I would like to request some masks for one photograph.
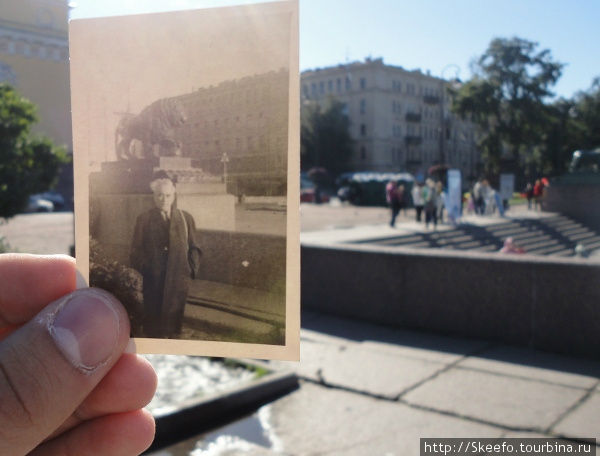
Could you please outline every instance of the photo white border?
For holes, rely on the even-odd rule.
[[[288,133],[288,155],[286,231],[286,306],[285,345],[267,345],[261,344],[167,339],[133,338],[132,345],[137,353],[168,354],[288,360],[299,360],[300,342],[300,204],[299,186],[300,166],[300,98],[299,63],[299,31],[298,0],[285,1],[219,8],[220,10],[241,8],[256,12],[257,6],[266,13],[290,13]],[[71,92],[73,132],[75,199],[75,228],[77,269],[89,284],[89,178],[90,170],[86,144],[89,134],[82,120],[81,112],[86,109],[86,78],[84,60],[94,56],[86,54],[86,50],[79,47],[74,29],[85,26],[85,22],[96,20],[109,21],[113,18],[79,19],[70,22],[71,78]],[[88,118],[90,123],[101,119]]]

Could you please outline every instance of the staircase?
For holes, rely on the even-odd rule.
[[[463,224],[455,228],[443,231],[417,232],[405,235],[366,240],[362,240],[356,243],[392,246],[402,246],[414,248],[437,248],[455,250],[464,250],[486,252],[494,252],[501,249],[506,238],[512,237],[516,245],[525,249],[526,253],[536,255],[547,255],[565,257],[571,257],[575,255],[575,247],[579,244],[583,244],[588,254],[600,249],[600,233],[589,228],[564,215],[557,215],[549,217],[513,219],[488,225]]]

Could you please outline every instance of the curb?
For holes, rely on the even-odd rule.
[[[259,407],[278,398],[298,388],[298,379],[295,373],[288,371],[279,372],[273,371],[263,377],[250,383],[222,392],[182,404],[178,411],[161,416],[155,417],[156,423],[156,432],[153,444],[146,452],[151,452],[190,437],[210,430],[219,427],[255,410]],[[259,362],[255,365],[263,367]]]

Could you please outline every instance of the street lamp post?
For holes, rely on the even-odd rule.
[[[454,81],[459,81],[460,67],[455,64],[448,64],[441,70],[441,86],[440,115],[440,164],[445,164],[446,160],[445,153],[445,142],[446,130],[449,125],[448,119],[446,115],[446,82],[447,82],[444,76],[446,71],[453,68],[455,72]]]

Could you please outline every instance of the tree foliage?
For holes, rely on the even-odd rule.
[[[480,144],[486,165],[487,171],[498,172],[502,158],[507,154],[519,164],[540,161],[540,155],[534,149],[542,143],[550,113],[547,108],[546,100],[553,95],[550,89],[559,79],[564,65],[553,60],[549,50],[537,51],[537,43],[516,37],[511,39],[497,38],[492,40],[486,52],[473,63],[474,77],[459,88],[453,91],[453,99],[452,110],[463,117],[468,117],[477,124],[480,130]]]
[[[301,166],[305,170],[315,167],[324,167],[329,171],[335,173],[345,170],[352,153],[353,141],[350,135],[350,121],[346,113],[344,104],[335,98],[328,98],[322,106],[317,103],[311,103],[303,106],[301,116]]]
[[[42,137],[32,137],[30,133],[31,126],[37,121],[36,108],[34,104],[24,98],[13,88],[6,84],[0,84],[0,217],[7,218],[11,217],[22,211],[26,206],[30,195],[44,191],[50,188],[56,180],[60,165],[69,161],[65,149],[56,147],[49,139]]]
[[[573,133],[573,139],[577,144],[579,149],[588,149],[600,147],[600,76],[595,78],[589,90],[580,92],[574,97],[573,105],[569,112],[571,116]]]

